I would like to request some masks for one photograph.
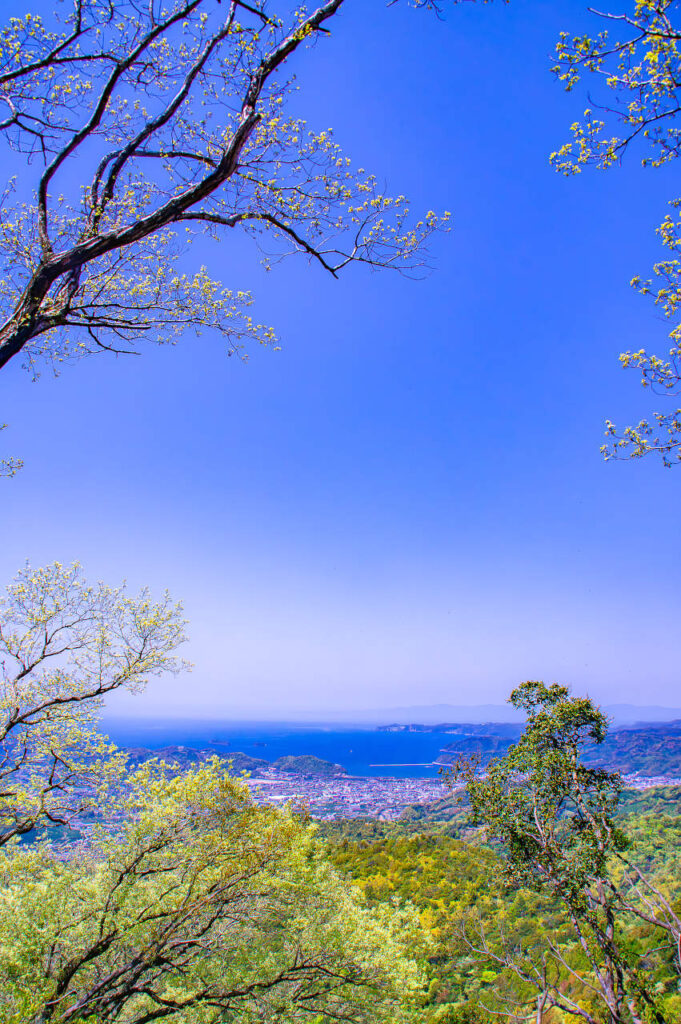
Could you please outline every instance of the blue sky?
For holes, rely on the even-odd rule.
[[[599,453],[605,417],[627,424],[654,408],[634,374],[620,370],[616,355],[629,347],[664,350],[666,330],[652,306],[627,286],[634,273],[646,275],[660,252],[654,231],[675,193],[672,170],[644,171],[633,157],[620,169],[564,180],[547,163],[585,104],[583,96],[565,96],[550,74],[550,53],[559,30],[589,24],[582,4],[573,1],[454,6],[443,20],[404,7],[349,0],[331,35],[297,66],[300,88],[293,105],[316,128],[332,127],[345,151],[423,209],[451,209],[454,229],[433,245],[434,271],[422,282],[353,268],[338,282],[299,259],[265,272],[249,242],[236,238],[198,248],[192,258],[233,287],[253,290],[259,317],[277,327],[283,351],[255,351],[246,365],[227,359],[219,339],[186,337],[176,348],[146,349],[140,359],[95,358],[33,384],[17,363],[1,374],[0,395],[7,447],[27,462],[20,476],[2,484],[2,576],[8,579],[22,562],[81,559],[89,575],[169,590],[184,601],[191,622],[193,675],[152,685],[146,694],[115,706],[129,714],[256,714],[433,703],[499,702],[525,677],[565,682],[604,701],[678,704],[678,500],[681,475],[654,462],[605,464]]]

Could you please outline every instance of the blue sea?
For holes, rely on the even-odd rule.
[[[108,719],[103,724],[105,731],[119,746],[157,749],[171,745],[182,745],[193,748],[211,748],[223,756],[237,750],[272,762],[282,755],[310,754],[341,765],[353,776],[437,777],[439,767],[433,764],[441,749],[454,738],[448,733],[382,732],[374,729],[349,726],[299,725],[288,723],[177,721],[142,721]]]

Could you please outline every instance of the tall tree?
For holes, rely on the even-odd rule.
[[[525,947],[511,936],[506,946],[494,948],[481,933],[466,938],[477,954],[510,971],[524,986],[519,1010],[527,1011],[527,991],[533,989],[538,1022],[551,1007],[590,1024],[636,1024],[666,1021],[659,971],[670,989],[681,974],[679,955],[681,919],[663,892],[642,874],[627,854],[628,842],[615,817],[623,780],[616,774],[584,764],[583,752],[605,738],[608,721],[590,699],[571,697],[566,687],[528,681],[512,692],[510,702],[528,715],[525,733],[503,758],[492,761],[483,777],[471,767],[465,772],[473,817],[503,854],[506,883],[512,887],[539,891],[563,908],[572,930],[571,941],[553,942],[549,936],[542,946]],[[650,939],[641,946],[631,942],[631,924],[648,930]]]
[[[560,34],[554,71],[568,92],[574,90],[583,75],[588,75],[595,91],[582,118],[572,125],[572,139],[550,157],[556,169],[567,175],[578,173],[586,166],[608,169],[616,166],[631,147],[637,146],[643,149],[642,164],[652,168],[666,165],[681,155],[681,48],[681,23],[676,0],[637,0],[626,13],[592,12],[604,26],[594,35],[571,36],[567,32]],[[631,283],[643,294],[651,296],[671,326],[669,334],[671,345],[667,355],[657,356],[642,348],[620,354],[622,366],[639,370],[643,386],[671,399],[681,394],[681,325],[677,317],[681,300],[681,220],[678,213],[681,198],[671,199],[671,210],[658,229],[658,235],[670,255],[653,266],[654,281],[635,276]],[[681,408],[660,412],[620,431],[611,421],[606,421],[608,443],[601,448],[607,458],[634,458],[657,452],[667,467],[681,462]]]

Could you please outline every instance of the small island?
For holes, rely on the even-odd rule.
[[[332,777],[347,774],[346,769],[342,766],[317,757],[313,755],[284,755],[272,763],[272,768],[278,771],[294,774]]]

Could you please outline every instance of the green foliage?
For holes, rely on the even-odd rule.
[[[507,1010],[517,1002],[519,992],[536,1001],[531,985],[522,985],[511,966],[497,963],[483,951],[472,951],[470,943],[484,936],[490,950],[499,951],[507,947],[510,939],[525,950],[545,951],[547,941],[555,941],[563,955],[578,963],[572,926],[561,902],[535,891],[507,885],[503,863],[499,854],[477,842],[461,842],[437,829],[450,827],[448,822],[428,821],[429,833],[413,833],[414,823],[351,822],[325,823],[319,832],[326,838],[332,861],[359,886],[372,904],[398,899],[414,905],[436,943],[428,964],[428,1010],[446,1024],[477,1024],[497,1019],[490,1009],[493,1004]],[[621,810],[636,807],[620,817],[619,825],[630,841],[629,858],[681,908],[681,813],[660,815],[659,807],[679,806],[672,790],[657,790],[641,793],[627,791]],[[661,965],[656,982],[663,993],[667,1024],[681,1021],[681,1008],[673,991],[674,965]],[[652,929],[635,926],[631,920],[625,925],[632,942],[642,953],[656,944]],[[586,995],[576,980],[572,979],[572,993]]]
[[[297,1021],[416,1022],[422,986],[421,973],[407,949],[417,953],[424,940],[415,915],[390,905],[370,910],[315,851],[309,827],[283,810],[254,807],[245,784],[226,775],[218,759],[203,768],[167,780],[158,766],[148,765],[130,778],[126,794],[107,806],[107,817],[119,821],[115,829],[99,828],[88,851],[67,861],[56,861],[45,847],[6,847],[0,861],[0,1016],[4,1024],[38,1021],[56,1024],[140,1024],[160,1018],[190,1024],[276,1020]]]
[[[499,1018],[534,1019],[540,1004],[545,1023],[580,1019],[600,1024],[606,1021],[681,1021],[681,1005],[676,991],[679,968],[676,955],[681,899],[681,788],[667,787],[644,792],[622,791],[619,776],[582,762],[584,753],[594,757],[607,742],[607,721],[588,699],[571,698],[565,688],[529,682],[514,692],[513,701],[529,714],[525,733],[504,759],[492,763],[487,777],[469,772],[469,807],[457,794],[432,806],[411,808],[399,823],[342,822],[324,827],[333,860],[375,903],[398,899],[413,903],[436,944],[429,962],[428,1005],[435,1021],[476,1023]],[[455,830],[469,839],[464,844],[446,833]],[[478,830],[471,829],[471,813],[479,822]]]
[[[643,790],[627,789],[621,793],[618,809],[618,813],[632,815],[655,815],[660,814],[676,816],[681,814],[681,786],[661,786]]]
[[[580,891],[590,875],[603,871],[610,853],[624,849],[626,841],[614,818],[622,783],[618,775],[596,768],[586,768],[582,763],[582,749],[589,743],[602,743],[607,731],[607,721],[587,698],[569,699],[566,687],[529,682],[512,692],[511,703],[526,710],[528,717],[525,733],[503,758],[490,762],[485,779],[470,775],[467,783],[473,820],[486,826],[490,837],[502,844],[509,881],[530,887],[549,888],[556,896]]]
[[[260,1024],[264,1020],[416,1024],[424,990],[419,962],[427,943],[415,914],[393,905],[370,909],[318,853],[309,825],[286,810],[254,806],[246,783],[229,774],[224,760],[196,755],[200,767],[182,772],[193,756],[182,750],[169,751],[169,763],[145,756],[137,771],[126,774],[126,757],[96,731],[104,695],[123,686],[135,692],[152,676],[182,667],[173,654],[185,635],[179,607],[167,600],[155,605],[146,592],[132,599],[122,589],[86,583],[78,567],[56,565],[20,573],[0,605],[0,644],[3,656],[0,722],[0,1020],[6,1024],[141,1024],[160,1019],[186,1024]],[[80,832],[83,838],[76,848],[49,841],[50,835],[66,844]]]
[[[619,729],[608,734],[598,746],[584,749],[584,759],[585,763],[609,768],[623,774],[637,773],[647,776],[672,776],[676,778],[681,777],[681,731],[677,722],[669,726],[649,727],[634,729]]]
[[[112,588],[102,583],[88,584],[77,564],[67,567],[56,563],[38,570],[28,566],[17,575],[0,604],[0,847],[14,836],[26,834],[37,826],[65,826],[78,814],[97,805],[106,786],[119,778],[126,758],[98,731],[98,717],[105,695],[118,689],[140,691],[151,677],[180,670],[185,665],[174,654],[186,637],[180,606],[172,603],[168,595],[155,603],[145,589],[136,598],[127,594],[124,586]]]
[[[572,934],[568,947],[555,936],[548,937],[542,952],[512,944],[499,950],[482,931],[470,946],[499,965],[513,969],[523,985],[534,987],[542,1006],[553,1007],[596,1024],[604,1012],[610,1024],[665,1020],[662,1002],[681,970],[676,950],[681,934],[681,920],[663,887],[654,885],[626,853],[630,843],[616,815],[622,784],[619,775],[583,763],[584,750],[603,742],[607,733],[607,720],[588,698],[571,698],[566,687],[527,681],[512,693],[510,701],[528,715],[524,734],[502,759],[490,763],[486,776],[480,779],[472,768],[466,775],[473,816],[502,852],[506,883],[535,890],[561,905]],[[518,1011],[528,997],[522,990],[516,994]]]
[[[451,796],[442,798],[426,804],[416,804],[406,807],[400,818],[400,823],[409,823],[422,829],[436,823],[447,827],[442,829],[454,837],[464,837],[471,832],[471,825],[468,801],[463,793],[456,793]]]
[[[184,770],[198,766],[215,756],[215,751],[208,749],[197,749],[175,745],[154,749],[139,747],[126,749],[129,767],[137,767],[149,760],[162,760],[164,764],[176,769]],[[242,752],[230,750],[228,754],[220,756],[226,769],[232,774],[239,774],[243,772],[255,773],[269,767],[269,762],[261,758],[256,758]]]
[[[436,942],[429,960],[428,1006],[448,1011],[442,1020],[463,1022],[478,1019],[480,997],[489,996],[503,971],[486,969],[479,957],[472,955],[464,939],[463,928],[466,919],[473,915],[483,922],[493,940],[501,942],[510,930],[528,942],[537,942],[547,929],[557,930],[561,923],[560,911],[551,902],[526,890],[509,891],[502,883],[502,861],[493,851],[443,835],[420,834],[355,841],[334,836],[328,847],[333,863],[357,883],[373,905],[398,898],[417,907],[421,921]]]

